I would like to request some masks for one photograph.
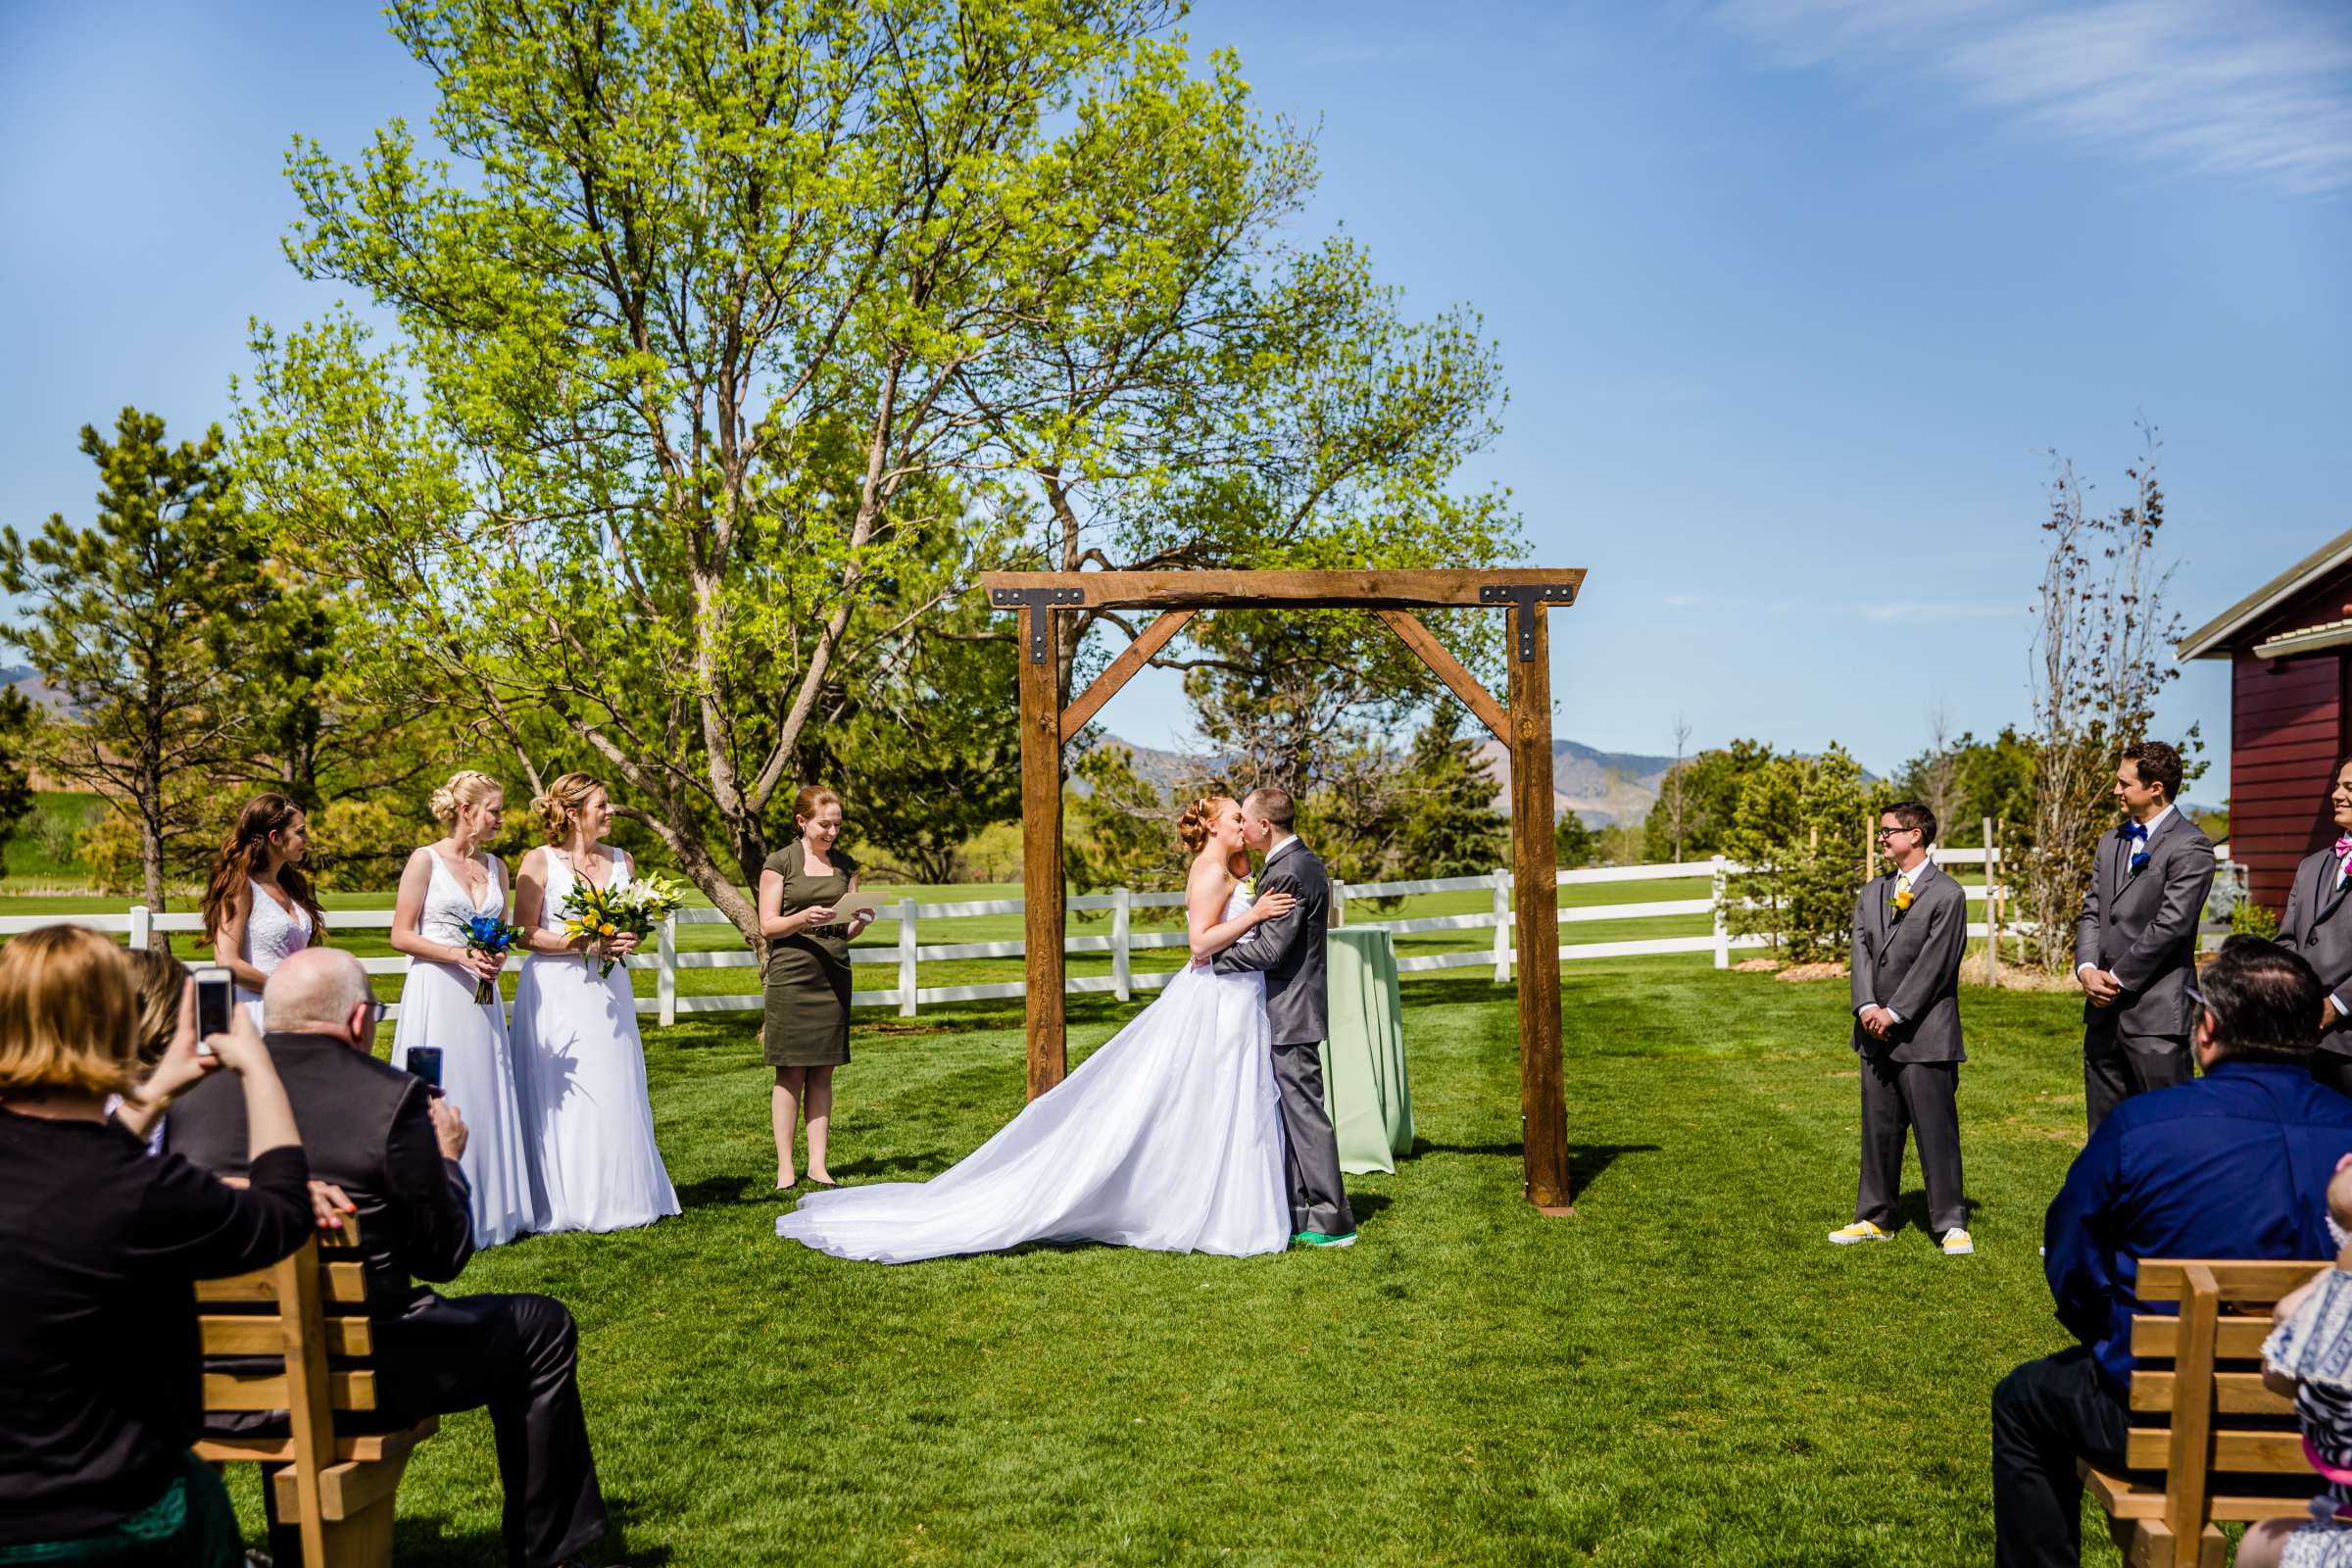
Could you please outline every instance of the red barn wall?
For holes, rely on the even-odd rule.
[[[2241,653],[2233,662],[2232,747],[2230,842],[2232,858],[2248,867],[2253,900],[2282,910],[2296,863],[2314,849],[2335,837],[2328,798],[2336,764],[2343,752],[2344,659],[2332,650],[2277,664]]]
[[[2295,866],[2304,856],[2336,838],[2328,798],[2336,766],[2352,748],[2352,660],[2339,648],[2276,662],[2257,659],[2247,650],[2267,638],[2291,629],[2352,615],[2352,569],[2334,574],[2269,616],[2239,642],[2233,659],[2230,817],[2230,857],[2247,867],[2253,901],[2282,910]]]

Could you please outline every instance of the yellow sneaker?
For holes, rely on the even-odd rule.
[[[1941,1240],[1942,1250],[1947,1255],[1972,1255],[1975,1250],[1972,1237],[1966,1229],[1956,1227],[1945,1232]]]
[[[1886,1242],[1893,1239],[1893,1233],[1882,1229],[1870,1221],[1858,1221],[1829,1233],[1828,1239],[1832,1244],[1843,1246],[1866,1242]]]

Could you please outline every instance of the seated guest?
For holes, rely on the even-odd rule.
[[[89,930],[54,925],[11,939],[0,956],[0,1560],[231,1566],[243,1561],[234,1515],[220,1479],[191,1453],[201,1414],[201,1359],[192,1281],[267,1267],[299,1250],[313,1227],[305,1159],[288,1101],[259,1037],[241,1013],[198,1054],[192,986],[183,986],[172,1042],[138,1093],[146,1117],[202,1077],[225,1067],[239,1087],[210,1086],[239,1106],[246,1188],[233,1187],[176,1157],[149,1158],[138,1137],[105,1117],[105,1099],[137,1086],[138,998],[128,957],[115,943]]]
[[[2292,1400],[2308,1454],[2334,1472],[2305,1518],[2271,1519],[2249,1527],[2239,1546],[2234,1568],[2278,1568],[2291,1559],[2291,1568],[2316,1568],[2352,1563],[2352,1485],[2341,1478],[2352,1471],[2352,1153],[2341,1159],[2326,1198],[2332,1231],[2348,1238],[2339,1249],[2333,1267],[2279,1298],[2274,1309],[2275,1328],[2263,1347],[2263,1383],[2269,1391]]]
[[[2326,1191],[2340,1157],[2352,1149],[2352,1100],[2314,1082],[2308,1069],[2322,1000],[2317,976],[2297,955],[2273,943],[2237,936],[2198,975],[2193,1040],[2201,1079],[2127,1100],[2108,1113],[2075,1161],[2045,1219],[2045,1270],[2059,1318],[2081,1344],[2012,1370],[1993,1393],[1991,1413],[1996,1562],[2004,1567],[2080,1563],[2080,1458],[2107,1470],[2124,1469],[2132,1318],[2146,1309],[2133,1293],[2139,1258],[2328,1258],[2336,1251],[2316,1196]]]
[[[184,995],[192,977],[187,967],[164,949],[150,948],[128,952],[132,976],[139,992],[135,1079],[143,1084],[158,1067],[176,1030]],[[162,1152],[164,1130],[160,1108],[131,1096],[109,1096],[108,1111],[129,1126],[135,1121],[146,1125],[145,1135],[149,1152]]]
[[[159,1065],[177,1031],[183,1000],[192,976],[187,966],[164,949],[150,948],[127,953],[138,996],[137,1054],[139,1076],[143,1079]]]
[[[290,955],[270,976],[264,991],[268,1048],[315,1152],[313,1169],[357,1214],[384,1415],[402,1423],[482,1406],[491,1413],[505,1500],[504,1537],[510,1562],[541,1568],[572,1562],[606,1533],[607,1522],[576,1384],[576,1329],[568,1310],[551,1298],[532,1295],[439,1296],[415,1282],[454,1280],[473,1253],[466,1183],[458,1163],[467,1138],[461,1114],[418,1078],[378,1061],[370,1054],[381,1010],[359,960],[338,949],[317,948]],[[224,1175],[242,1171],[246,1135],[238,1102],[207,1086],[182,1100],[172,1113],[169,1148]]]

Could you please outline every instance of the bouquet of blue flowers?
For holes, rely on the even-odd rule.
[[[465,947],[468,952],[493,954],[503,961],[508,952],[526,935],[522,928],[509,923],[499,913],[477,913],[464,925]],[[497,982],[494,977],[477,980],[474,999],[475,1004],[487,1004],[497,997]]]

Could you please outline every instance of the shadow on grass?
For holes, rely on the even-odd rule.
[[[1914,1227],[1934,1240],[1940,1234],[1933,1228],[1928,1197],[1924,1189],[1903,1192],[1896,1203],[1896,1231]],[[1986,1205],[1973,1196],[1963,1197],[1963,1206],[1968,1225],[1973,1227],[1979,1214]]]
[[[1662,1152],[1662,1146],[1651,1144],[1633,1145],[1570,1145],[1572,1191],[1580,1196],[1592,1187],[1623,1155]],[[1438,1144],[1417,1136],[1410,1153],[1412,1157],[1433,1153],[1497,1157],[1524,1158],[1524,1145],[1518,1142],[1466,1145]],[[1918,1198],[1924,1214],[1924,1195],[1913,1195]]]
[[[768,1204],[781,1200],[767,1184],[766,1179],[743,1176],[719,1176],[680,1186],[675,1189],[682,1209],[689,1211],[707,1207]]]
[[[948,1150],[940,1149],[917,1153],[866,1157],[847,1162],[830,1164],[829,1169],[836,1178],[863,1178],[893,1180],[924,1180],[948,1168],[955,1158]]]
[[[508,1560],[501,1533],[479,1529],[453,1529],[447,1515],[416,1515],[403,1511],[397,1519],[394,1561],[406,1568],[420,1564],[423,1568],[493,1563]],[[673,1550],[665,1545],[636,1545],[627,1542],[631,1525],[639,1521],[641,1511],[631,1500],[607,1495],[605,1499],[610,1530],[603,1540],[583,1553],[581,1560],[592,1565],[626,1562],[632,1568],[660,1568],[673,1561]]]

